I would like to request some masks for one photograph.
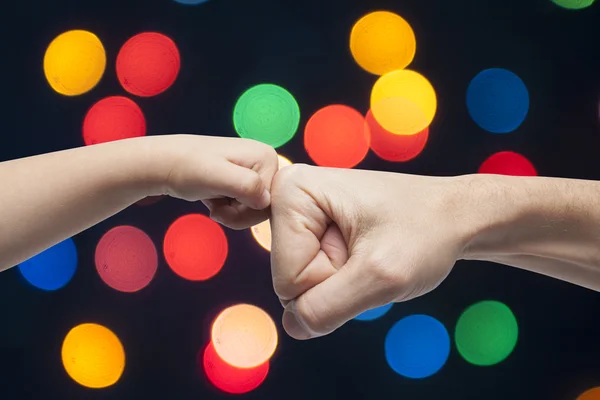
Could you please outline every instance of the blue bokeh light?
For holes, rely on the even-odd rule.
[[[78,260],[77,251],[73,240],[70,238],[61,242],[39,254],[20,264],[18,268],[23,277],[31,284],[40,289],[51,291],[59,289],[65,286],[73,277],[77,267]]]
[[[437,372],[445,365],[450,353],[450,338],[448,332],[442,323],[432,317],[418,314],[406,317],[394,324],[386,336],[385,343],[385,356],[388,363],[395,372],[406,377],[416,379],[429,377]]]
[[[181,4],[190,5],[196,5],[204,3],[208,1],[209,0],[176,0],[174,1]]]
[[[530,103],[529,94],[526,86],[519,76],[505,69],[495,68],[482,71],[471,81],[467,90],[467,108],[474,122],[483,129],[492,133],[508,133],[517,129],[523,122],[528,114]]]
[[[390,304],[378,307],[364,312],[354,318],[355,320],[362,321],[371,321],[379,318],[386,314],[392,307],[394,303],[390,303]]]

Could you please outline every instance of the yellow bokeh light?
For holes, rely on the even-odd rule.
[[[68,375],[75,381],[81,385],[90,388],[104,388],[115,384],[123,373],[125,365],[125,355],[123,347],[117,336],[109,329],[101,325],[90,323],[85,323],[75,327],[68,333],[63,342],[61,355],[64,367]]]
[[[371,95],[371,108],[374,118],[387,130],[394,134],[407,135],[416,134],[429,126],[434,119],[437,109],[437,99],[435,91],[432,85],[423,75],[411,70],[397,70],[386,74],[379,78],[373,87]],[[411,115],[411,110],[421,110]],[[408,111],[401,108],[410,107]],[[391,98],[396,98],[396,100],[385,100]],[[394,106],[399,107],[394,111]]]
[[[275,352],[278,342],[278,333],[273,319],[261,308],[248,304],[239,304],[223,310],[214,321],[211,334],[211,339],[216,352],[223,361],[235,367],[242,368],[253,368],[269,360]]]
[[[55,38],[48,47],[45,54],[43,63],[45,75],[51,87],[60,94],[68,96],[74,96],[83,94],[94,88],[103,76],[106,66],[106,55],[105,50],[99,38],[91,32],[80,30],[73,30],[64,33]]]
[[[396,70],[405,68],[413,61],[416,51],[416,39],[413,30],[408,22],[398,15],[387,11],[377,11],[364,16],[353,26],[350,37],[350,50],[355,61],[365,70],[376,75],[381,75]]]
[[[272,241],[271,233],[270,220],[266,220],[250,228],[253,236],[259,245],[269,252],[271,249],[271,239]],[[286,166],[292,165],[292,162],[288,159],[278,154],[279,162],[279,169],[280,169]]]

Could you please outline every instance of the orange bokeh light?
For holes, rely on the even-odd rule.
[[[220,225],[203,214],[190,214],[178,218],[168,229],[165,235],[163,249],[167,263],[174,272],[183,278],[193,281],[203,281],[212,278],[222,269],[228,254],[228,243],[225,233]]]
[[[406,162],[416,157],[422,152],[426,145],[429,137],[429,127],[417,134],[413,135],[397,135],[390,132],[383,128],[375,119],[371,111],[368,111],[366,118],[367,124],[369,125],[371,134],[371,148],[377,156],[384,160],[392,162]]]
[[[304,143],[306,151],[313,161],[319,166],[345,168],[353,168],[365,158],[368,152],[370,143],[370,132],[364,116],[354,109],[344,105],[330,105],[319,110],[311,117],[306,125],[304,135]]]
[[[211,334],[211,340],[219,357],[228,364],[240,368],[254,368],[268,361],[275,352],[278,342],[278,333],[273,319],[263,310],[256,306],[248,304],[238,304],[225,309],[218,315],[213,324]]]
[[[242,394],[250,392],[256,389],[263,383],[267,376],[269,371],[270,365],[269,361],[253,368],[239,368],[229,365],[218,356],[212,343],[209,343],[203,351],[198,354],[198,362],[210,382],[219,389],[227,393],[234,394]]]
[[[585,392],[578,397],[577,400],[600,400],[600,387],[595,387],[597,388],[590,389]]]

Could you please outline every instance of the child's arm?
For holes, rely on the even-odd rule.
[[[233,228],[244,228],[268,218],[264,210],[270,203],[268,192],[273,176],[279,167],[276,153],[272,147],[251,140],[190,135],[168,135],[129,139],[9,161],[0,163],[0,181],[2,188],[0,199],[0,271],[10,268],[115,214],[146,196],[165,194],[191,201],[203,200],[211,210],[212,217]]]

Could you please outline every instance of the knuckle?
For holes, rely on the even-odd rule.
[[[244,194],[257,194],[262,193],[263,188],[263,184],[260,177],[257,173],[248,174],[245,178],[241,180],[239,184],[240,186],[240,192]]]
[[[275,176],[272,183],[272,189],[273,195],[278,196],[282,196],[292,187],[296,186],[299,181],[301,181],[306,174],[308,169],[310,169],[310,166],[303,164],[293,164],[288,166],[281,168]]]
[[[374,284],[383,289],[381,291],[389,291],[393,293],[397,293],[397,291],[406,286],[408,280],[402,270],[389,260],[389,256],[383,255],[373,255],[369,261],[367,270],[369,271],[370,279],[374,280]]]

